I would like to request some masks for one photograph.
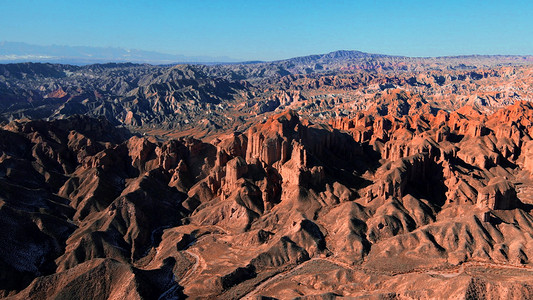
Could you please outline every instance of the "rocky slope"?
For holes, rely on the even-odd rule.
[[[378,55],[352,51],[338,51],[330,53],[273,62],[209,66],[199,65],[157,66],[130,64],[108,64],[80,66],[23,63],[0,65],[0,120],[9,121],[22,118],[64,118],[74,114],[84,114],[96,117],[103,116],[115,125],[126,126],[133,130],[163,136],[180,137],[185,135],[211,139],[223,132],[242,131],[272,115],[291,108],[307,119],[318,122],[337,117],[354,117],[357,111],[374,108],[381,114],[387,114],[383,109],[375,106],[394,101],[405,102],[408,96],[416,96],[420,102],[435,108],[451,111],[466,105],[472,105],[484,112],[489,112],[517,101],[531,99],[533,92],[531,88],[532,58],[528,56],[483,56],[428,58],[413,58]],[[406,105],[400,104],[399,115],[410,112]],[[400,95],[393,100],[399,89],[410,95]]]
[[[371,112],[318,125],[290,110],[273,116],[241,133],[222,135],[208,143],[191,138],[163,141],[130,135],[127,131],[117,129],[105,119],[74,117],[53,121],[16,121],[5,125],[0,133],[1,234],[0,253],[2,295],[12,299],[73,298],[241,298],[272,297],[282,299],[303,297],[334,298],[340,296],[425,298],[532,297],[533,222],[531,145],[533,106],[527,102],[519,102],[488,116],[469,106],[453,112],[423,113],[407,116],[375,116]]]
[[[0,132],[0,297],[11,299],[241,299],[369,299],[479,299],[527,299],[533,297],[533,140],[533,106],[531,102],[531,68],[528,57],[477,57],[418,59],[372,55],[356,52],[338,52],[277,62],[218,66],[160,66],[112,64],[81,67],[40,64],[0,65],[0,104],[4,120]]]

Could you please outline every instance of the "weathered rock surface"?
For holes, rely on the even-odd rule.
[[[192,139],[161,141],[145,137],[129,136],[102,120],[75,118],[49,122],[21,121],[5,125],[1,137],[2,202],[0,213],[2,225],[2,292],[15,298],[84,297],[150,298],[147,293],[201,297],[235,297],[261,295],[285,298],[288,294],[283,280],[317,283],[293,288],[304,294],[353,296],[362,294],[349,282],[356,282],[354,272],[374,272],[380,279],[367,279],[387,284],[380,290],[369,288],[376,295],[395,294],[413,297],[431,297],[428,291],[413,287],[399,289],[398,278],[411,282],[426,272],[443,275],[438,279],[458,286],[448,295],[466,297],[471,293],[492,293],[512,287],[527,296],[531,291],[524,278],[531,276],[530,263],[533,252],[533,217],[530,213],[532,201],[527,196],[530,148],[528,115],[533,109],[529,103],[518,103],[491,115],[480,115],[476,110],[400,117],[362,114],[353,119],[338,119],[327,125],[313,124],[289,110],[251,127],[247,132],[227,135],[208,143]],[[495,282],[494,268],[507,272],[519,281],[511,283]],[[315,275],[321,263],[331,271]],[[482,129],[468,130],[482,118]],[[462,269],[477,270],[466,278]],[[328,285],[337,275],[345,279]],[[448,276],[447,271],[458,275],[461,280]],[[368,137],[360,140],[363,131]]]
[[[73,298],[109,299],[242,298],[312,299],[355,298],[532,298],[533,269],[533,143],[533,107],[530,102],[510,101],[503,95],[490,96],[491,109],[487,109],[485,95],[468,98],[464,105],[436,101],[426,92],[447,89],[459,81],[478,82],[491,86],[496,77],[529,74],[529,66],[499,69],[450,71],[444,76],[435,71],[387,78],[386,64],[372,67],[378,75],[343,73],[338,75],[286,74],[267,83],[271,86],[282,85],[292,89],[273,89],[261,96],[270,98],[259,107],[239,100],[251,97],[263,83],[259,78],[227,87],[228,78],[213,79],[206,75],[223,71],[182,66],[151,75],[137,67],[146,86],[129,89],[130,83],[106,82],[110,90],[126,92],[138,108],[123,115],[130,125],[148,126],[145,122],[181,109],[188,96],[206,104],[203,111],[194,103],[186,104],[198,110],[196,117],[232,98],[235,104],[262,111],[269,116],[250,118],[241,132],[227,127],[205,139],[132,133],[103,118],[70,115],[65,110],[79,108],[80,93],[63,86],[44,87],[48,98],[71,99],[61,105],[66,118],[51,120],[18,120],[2,124],[0,138],[0,296],[15,299]],[[381,91],[366,96],[370,107],[325,121],[313,111],[333,111],[347,103],[337,99],[310,98],[309,89],[353,91],[372,82]],[[307,101],[307,109],[292,105]],[[31,75],[41,80],[40,72]],[[93,91],[90,97],[102,97]]]

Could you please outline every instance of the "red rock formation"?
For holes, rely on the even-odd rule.
[[[478,293],[486,283],[497,289],[513,288],[528,297],[531,262],[533,225],[529,198],[530,174],[533,170],[530,117],[533,111],[529,103],[519,103],[488,115],[471,108],[450,112],[379,116],[368,112],[319,124],[303,119],[291,109],[250,127],[247,132],[222,135],[208,143],[191,138],[163,141],[145,137],[125,136],[102,120],[78,118],[53,121],[21,121],[6,125],[0,132],[0,224],[5,228],[0,235],[0,272],[2,293],[16,298],[81,296],[74,285],[91,290],[86,296],[147,298],[146,293],[200,297],[238,298],[262,295],[284,298],[294,290],[306,294],[326,294],[337,289],[346,297],[361,295],[361,284],[377,295],[385,291],[407,297],[435,297],[424,287],[411,285],[413,280],[433,280],[441,285],[452,284],[458,288],[442,292],[451,298]],[[415,106],[419,97],[397,91],[392,94]],[[496,282],[499,272],[509,272],[514,282]],[[292,285],[294,279],[304,285]],[[385,284],[377,290],[374,284]]]

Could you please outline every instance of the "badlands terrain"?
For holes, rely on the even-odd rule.
[[[533,299],[533,82],[533,56],[480,56],[413,58],[369,54],[355,51],[339,51],[273,62],[251,62],[242,64],[157,66],[132,64],[109,64],[82,66],[25,63],[0,65],[0,298],[17,299],[366,299]]]

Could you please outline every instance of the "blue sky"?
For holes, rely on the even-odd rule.
[[[357,50],[374,53],[414,56],[431,56],[473,54],[533,54],[533,1],[356,1],[272,1],[151,0],[106,0],[65,1],[59,0],[0,0],[0,41],[26,42],[31,44],[118,47],[187,55],[225,56],[246,60],[272,60],[340,50]]]

